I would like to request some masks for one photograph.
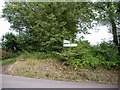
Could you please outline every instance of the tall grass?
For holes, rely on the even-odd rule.
[[[24,51],[26,52],[22,52],[19,57],[19,58],[26,59],[39,59],[37,60],[42,59],[55,58],[57,58],[58,57],[56,52],[48,52],[50,53],[46,52],[48,53],[42,52],[28,52]]]

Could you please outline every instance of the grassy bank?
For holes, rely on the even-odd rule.
[[[118,80],[118,72],[120,64],[119,56],[117,54],[117,49],[114,45],[106,43],[101,43],[100,45],[92,46],[87,42],[86,41],[82,41],[78,43],[78,47],[68,48],[63,48],[65,49],[61,52],[52,52],[54,51],[48,52],[42,52],[34,51],[28,52],[26,51],[17,53],[16,55],[15,53],[11,56],[16,56],[10,59],[6,59],[1,62],[2,65],[11,65],[5,70],[8,70],[4,73],[15,75],[28,77],[35,78],[44,78],[58,80],[70,81],[87,82],[107,83],[117,84]]]
[[[118,77],[117,72],[119,71],[115,70],[110,70],[102,68],[99,68],[95,70],[82,68],[78,70],[76,70],[73,68],[62,65],[63,64],[59,61],[55,59],[31,59],[27,58],[25,59],[21,58],[21,59],[19,58],[16,62],[8,67],[8,72],[7,70],[6,74],[10,74],[12,75],[28,77],[33,78],[42,78],[54,80],[68,81],[81,82],[86,82],[99,83],[116,84],[118,83]]]

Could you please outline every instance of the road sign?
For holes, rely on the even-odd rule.
[[[77,44],[63,44],[63,47],[77,47]]]
[[[70,41],[66,40],[63,40],[63,43],[66,44],[70,44]]]

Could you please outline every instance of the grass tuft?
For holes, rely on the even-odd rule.
[[[16,60],[15,58],[10,58],[12,59],[8,59],[1,61],[0,60],[0,65],[8,65],[13,63],[17,61]]]

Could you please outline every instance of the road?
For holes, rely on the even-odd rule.
[[[22,77],[9,75],[2,75],[2,88],[118,88],[118,85],[103,84],[87,83],[71,82],[58,81],[52,80],[41,79],[29,78]],[[1,73],[0,75],[1,77]]]

